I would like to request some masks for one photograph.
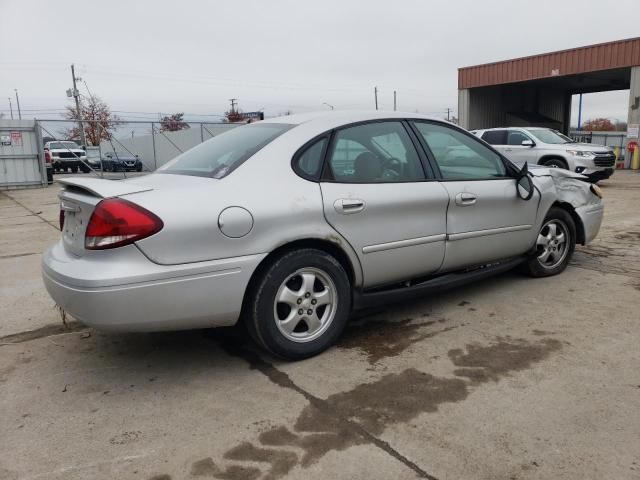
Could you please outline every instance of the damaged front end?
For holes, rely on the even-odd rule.
[[[591,183],[588,177],[564,169],[543,167],[532,165],[529,171],[534,178],[534,182],[550,207],[552,203],[568,206],[580,224],[575,226],[580,230],[578,242],[585,245],[593,240],[598,234],[603,217],[604,207],[602,190],[596,185]]]

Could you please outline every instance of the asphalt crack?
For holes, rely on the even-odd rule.
[[[66,327],[63,323],[57,324],[50,324],[40,328],[28,331],[8,335],[0,337],[0,345],[9,345],[18,344],[38,339],[70,333],[77,332],[87,328],[87,327],[79,322],[67,322]]]

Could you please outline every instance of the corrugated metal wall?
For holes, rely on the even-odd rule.
[[[42,143],[40,137],[40,130],[34,120],[0,120],[0,188],[21,188],[31,186],[46,186],[46,173],[42,157]]]
[[[520,82],[537,79],[553,77],[636,66],[640,66],[640,37],[628,39],[589,46],[481,65],[460,68],[458,72],[458,88],[463,89],[501,84]]]

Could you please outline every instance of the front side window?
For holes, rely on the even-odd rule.
[[[527,129],[527,131],[540,141],[547,144],[558,144],[575,143],[572,139],[554,130],[548,129]]]
[[[524,134],[518,131],[509,131],[507,137],[507,145],[515,146],[519,146],[523,144],[521,143],[524,141],[530,140],[530,138]]]
[[[185,152],[156,171],[160,173],[177,174],[222,178],[231,172],[238,166],[286,131],[294,126],[289,124],[263,123],[258,123],[237,127],[218,135]]]
[[[329,156],[328,175],[334,181],[345,183],[387,183],[425,180],[425,176],[421,162],[408,134],[401,122],[388,121],[390,122],[377,122],[341,129],[335,134],[333,150]]]
[[[499,155],[474,138],[460,131],[449,127],[431,123],[421,122],[415,122],[415,126],[431,151],[444,180],[470,180],[503,178],[508,176],[505,165]]]

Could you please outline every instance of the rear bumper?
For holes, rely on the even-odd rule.
[[[149,261],[134,245],[82,257],[77,257],[67,252],[59,241],[44,254],[42,262],[42,271],[45,287],[55,302],[73,317],[90,326],[106,331],[151,331],[176,330],[234,325],[238,320],[245,290],[253,272],[265,255],[254,255],[221,260],[179,265],[159,265]]]
[[[576,208],[576,212],[580,218],[584,227],[585,239],[585,244],[590,243],[598,234],[602,221],[604,213],[604,206],[602,202],[597,203]]]

